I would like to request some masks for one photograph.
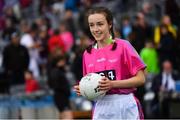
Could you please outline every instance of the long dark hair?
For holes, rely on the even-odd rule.
[[[112,12],[108,9],[104,7],[94,7],[90,9],[89,9],[86,15],[86,21],[88,21],[88,18],[91,14],[100,13],[104,15],[109,25],[110,23],[112,26],[110,29],[110,33],[112,37],[113,40],[115,37],[113,29],[113,19]],[[91,52],[93,46],[94,45],[96,44],[96,40],[94,43],[95,44],[92,45],[91,45],[86,49],[88,53],[92,53]],[[118,43],[114,42],[111,50],[115,50],[117,46],[117,44]]]

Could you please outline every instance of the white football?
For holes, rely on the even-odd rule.
[[[83,79],[80,80],[79,87],[81,95],[88,99],[89,100],[95,100],[99,98],[99,97],[103,97],[105,95],[106,91],[99,91],[98,87],[99,85],[99,81],[101,80],[102,76],[96,73],[90,73],[88,74],[81,78]]]

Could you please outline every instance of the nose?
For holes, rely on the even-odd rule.
[[[96,32],[100,31],[99,30],[99,27],[96,25],[95,25],[93,30]]]

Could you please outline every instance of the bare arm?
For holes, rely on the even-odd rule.
[[[112,81],[105,77],[104,76],[101,82],[100,80],[100,84],[99,87],[100,85],[100,90],[109,90],[113,88],[128,88],[137,87],[143,85],[145,82],[145,77],[144,72],[145,71],[141,70],[140,71],[139,70],[135,76],[125,80],[118,80]]]
[[[99,85],[101,87],[98,89],[107,91],[113,88],[128,88],[137,87],[143,85],[145,82],[145,77],[144,72],[145,71],[141,70],[140,71],[139,70],[135,76],[125,80],[118,80],[112,81],[107,78],[108,77],[103,77],[102,80]],[[81,95],[79,89],[79,85],[75,85],[74,87],[74,91],[78,94],[76,95]]]

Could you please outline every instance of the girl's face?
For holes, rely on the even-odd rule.
[[[105,16],[103,16],[105,15],[100,13],[97,13],[89,15],[88,20],[89,25],[91,33],[96,40],[99,41],[107,40],[110,36],[110,31],[111,25],[109,25],[107,21]]]

